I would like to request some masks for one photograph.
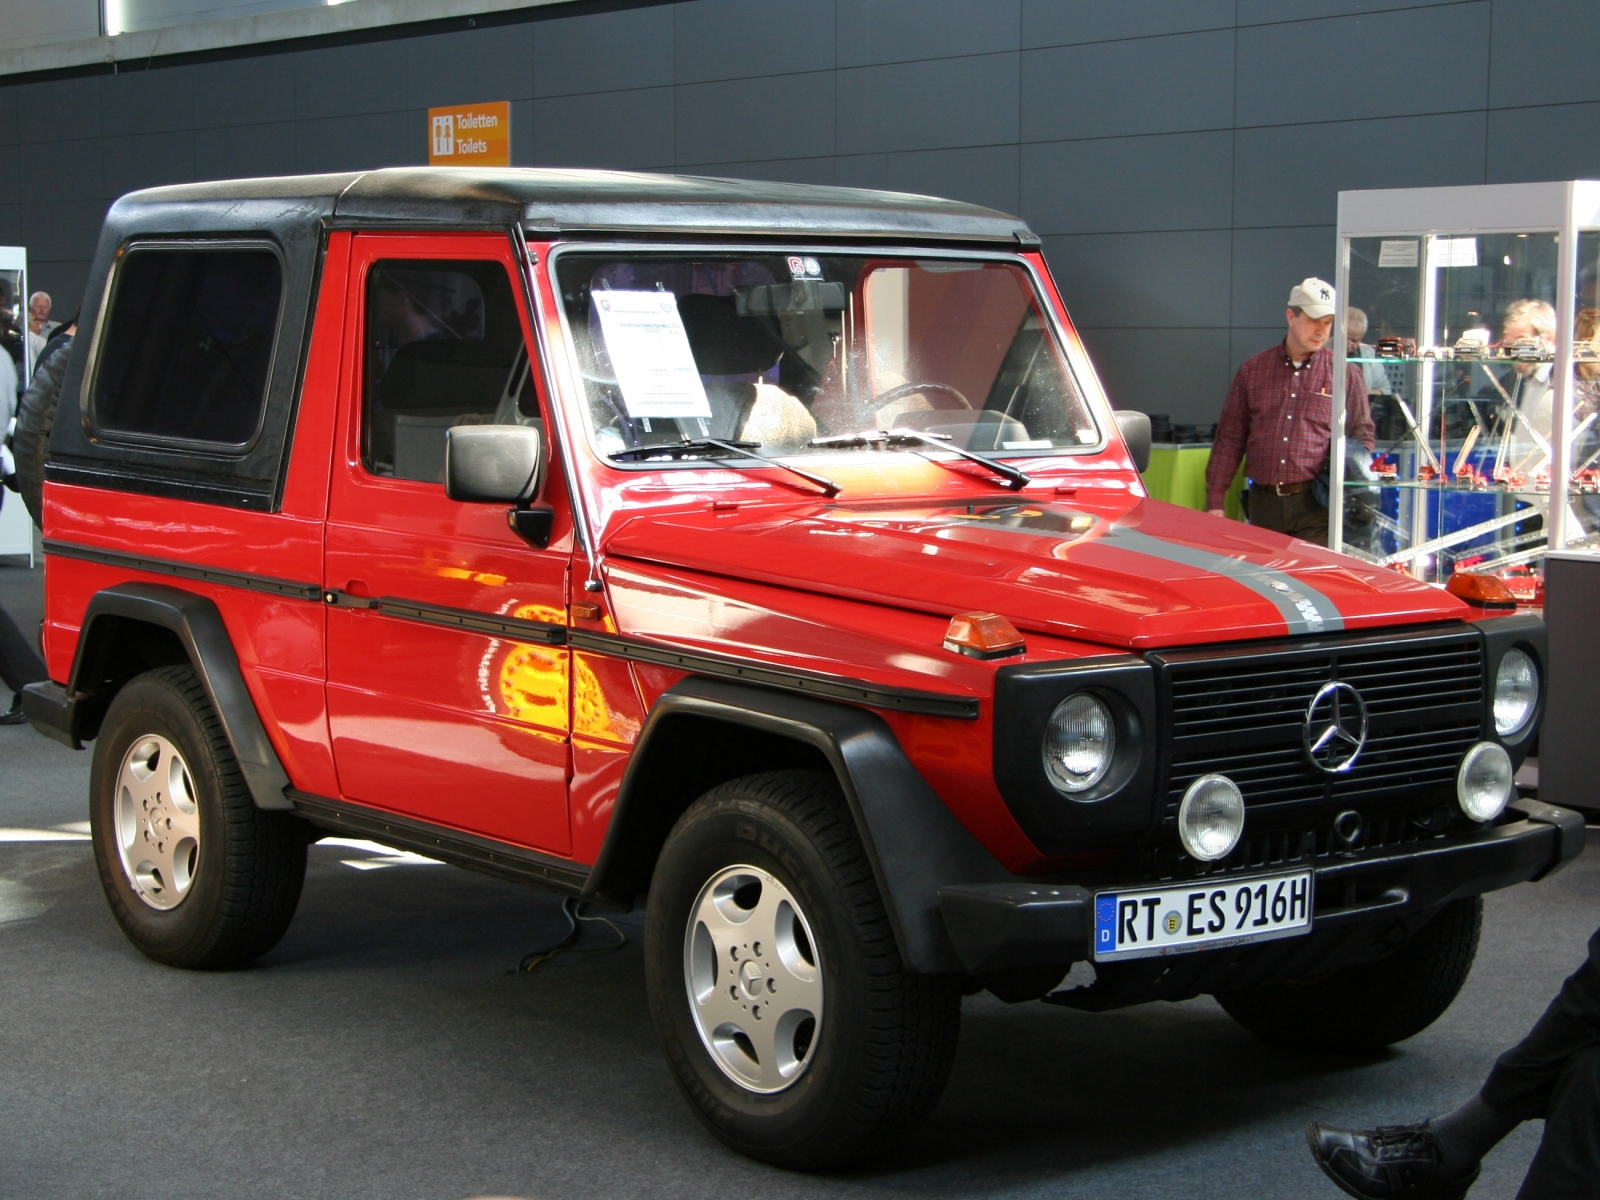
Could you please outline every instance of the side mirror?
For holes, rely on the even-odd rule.
[[[505,425],[454,426],[446,431],[444,474],[445,493],[450,499],[469,502],[503,503],[524,507],[538,494],[542,462],[542,445],[539,431],[533,427]]]
[[[1122,438],[1126,444],[1137,469],[1142,473],[1148,468],[1151,455],[1152,435],[1150,418],[1146,413],[1132,410],[1116,410],[1114,414]]]

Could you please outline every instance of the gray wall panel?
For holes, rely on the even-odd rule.
[[[84,78],[63,78],[16,84],[5,90],[15,90],[18,140],[22,144],[59,141],[67,130],[73,138],[91,138],[103,136],[102,99],[106,76]]]
[[[414,47],[406,42],[373,42],[305,50],[292,56],[295,117],[300,120],[401,111],[408,106],[406,60]]]
[[[1207,403],[1219,410],[1234,371],[1229,361],[1229,332],[1226,328],[1162,330],[1158,334],[1136,329],[1081,329],[1086,346],[1115,405],[1172,416],[1178,423],[1215,422],[1215,415],[1204,416]]]
[[[1032,144],[1025,147],[1022,163],[1020,207],[1039,233],[1111,232],[1226,227],[1231,224],[1233,132],[1214,132]]]
[[[23,201],[20,164],[21,152],[17,146],[0,144],[0,230],[7,227],[8,218],[14,220],[13,206]]]
[[[533,51],[534,95],[545,96],[672,85],[674,81],[673,55],[675,10],[669,6],[592,14],[583,19],[551,19],[534,22],[529,26]]]
[[[1282,321],[1291,287],[1308,276],[1315,276],[1331,282],[1334,278],[1335,238],[1333,225],[1291,228],[1237,229],[1233,236],[1232,325],[1263,327]]]
[[[1491,48],[1491,106],[1515,107],[1600,100],[1600,22],[1595,21],[1595,0],[1495,0],[1496,37]]]
[[[1489,113],[1486,182],[1507,182],[1585,178],[1600,179],[1600,103],[1507,109]]]
[[[832,71],[790,76],[781,79],[757,78],[678,86],[676,98],[676,139],[678,162],[692,162],[832,155],[835,149],[835,80]]]
[[[25,188],[31,201],[49,207],[59,202],[108,198],[104,165],[110,139],[59,140],[46,151],[44,147],[21,147],[26,170]]]
[[[1227,386],[1231,386],[1232,378],[1241,364],[1248,358],[1261,351],[1283,343],[1286,331],[1286,322],[1280,319],[1277,325],[1256,327],[1235,327],[1230,333],[1229,369]],[[1213,416],[1207,419],[1214,421],[1226,397],[1226,385],[1223,392],[1216,396]]]
[[[519,24],[458,31],[447,37],[409,39],[403,44],[407,54],[405,107],[422,109],[495,100],[525,99],[534,96],[534,24]]]
[[[1021,0],[838,0],[837,23],[837,66],[848,67],[1016,50],[1020,43]]]
[[[631,91],[542,98],[532,101],[534,164],[545,165],[616,168],[671,167],[674,162],[674,92],[672,88],[654,88]]]
[[[1482,108],[1487,98],[1487,41],[1491,5],[1483,3],[1419,8],[1377,14],[1243,28],[1238,31],[1239,60],[1237,117],[1240,125],[1296,124],[1312,116],[1348,119]]]
[[[1231,126],[1234,85],[1234,32],[1218,31],[1026,51],[1022,53],[1021,134],[1024,141],[1053,140],[1222,128]]]
[[[131,135],[105,140],[103,159],[103,196],[113,198],[131,191],[170,183],[190,181],[196,178],[194,163],[194,139],[192,134],[155,133]]]
[[[119,74],[102,80],[103,130],[109,138],[133,134],[147,134],[159,131],[186,131],[194,127],[195,117],[193,99],[195,73],[191,71],[164,69]]]
[[[1354,15],[1400,9],[1420,7],[1419,0],[1238,0],[1238,24],[1242,26],[1303,20],[1334,16]],[[1475,0],[1426,0],[1432,4],[1467,3]]]
[[[675,5],[676,25],[674,49],[675,79],[680,83],[820,71],[835,67],[835,2],[828,0],[691,0]]]
[[[197,130],[193,136],[194,172],[197,179],[221,179],[295,173],[310,170],[304,165],[301,135],[296,123],[287,121],[229,128],[209,128]]]
[[[1018,60],[1015,52],[836,71],[838,152],[847,154],[915,150],[1016,141],[1018,128]],[[805,108],[813,99],[805,95],[796,106]]]
[[[1078,44],[1216,29],[1231,29],[1234,23],[1235,0],[1169,0],[1160,4],[1143,0],[1117,3],[1106,0],[1024,0],[1022,20],[1022,44],[1026,47]]]
[[[386,114],[361,114],[295,122],[295,171],[314,173],[370,169],[387,165],[426,164],[427,146],[425,131],[425,110],[415,110],[406,121],[394,121]]]
[[[1007,212],[1019,211],[1018,176],[1020,149],[1015,144],[892,154],[887,156],[885,176],[880,186],[893,190],[923,194],[939,194]]]
[[[292,120],[295,114],[294,62],[291,56],[266,55],[203,63],[169,69],[192,76],[195,128],[223,128],[264,124]]]
[[[1051,236],[1042,240],[1054,274],[1074,320],[1086,328],[1125,328],[1141,330],[1210,327],[1226,324],[1229,307],[1229,233],[1224,231]]]
[[[1373,188],[1457,185],[1482,182],[1485,147],[1485,119],[1480,111],[1429,116],[1247,129],[1237,131],[1233,222],[1243,227],[1334,222],[1338,191]],[[1286,157],[1293,162],[1292,169],[1284,170]]]

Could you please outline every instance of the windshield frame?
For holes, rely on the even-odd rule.
[[[1040,309],[1061,353],[1062,364],[1097,430],[1095,443],[990,454],[985,456],[1000,461],[1036,461],[1062,457],[1090,457],[1103,454],[1111,447],[1110,429],[1115,426],[1115,417],[1095,371],[1078,339],[1067,334],[1042,275],[1033,262],[1017,251],[962,247],[871,243],[762,241],[716,242],[603,241],[572,240],[550,246],[546,268],[563,340],[562,368],[566,375],[561,393],[574,399],[580,407],[574,414],[593,460],[610,470],[647,473],[668,470],[703,470],[708,461],[727,468],[735,463],[760,467],[760,458],[613,461],[597,442],[596,432],[586,413],[588,394],[566,305],[562,299],[559,272],[560,259],[573,254],[591,256],[788,255],[833,256],[916,260],[941,259],[1006,263],[1020,268],[1028,278],[1034,304]],[[907,460],[938,451],[932,446],[919,450],[886,448],[866,451],[873,454],[890,454]],[[779,460],[799,459],[811,463],[838,457],[824,454],[787,455],[771,454],[762,457]],[[858,456],[860,449],[839,450],[838,455]]]

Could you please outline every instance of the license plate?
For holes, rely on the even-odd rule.
[[[1311,929],[1312,874],[1310,870],[1264,877],[1197,882],[1183,887],[1098,893],[1095,898],[1094,958],[1099,961],[1137,958],[1225,947],[1303,934]]]

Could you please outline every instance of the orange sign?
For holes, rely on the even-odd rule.
[[[510,103],[501,101],[467,106],[433,108],[428,111],[429,129],[429,165],[472,166],[510,166]]]

